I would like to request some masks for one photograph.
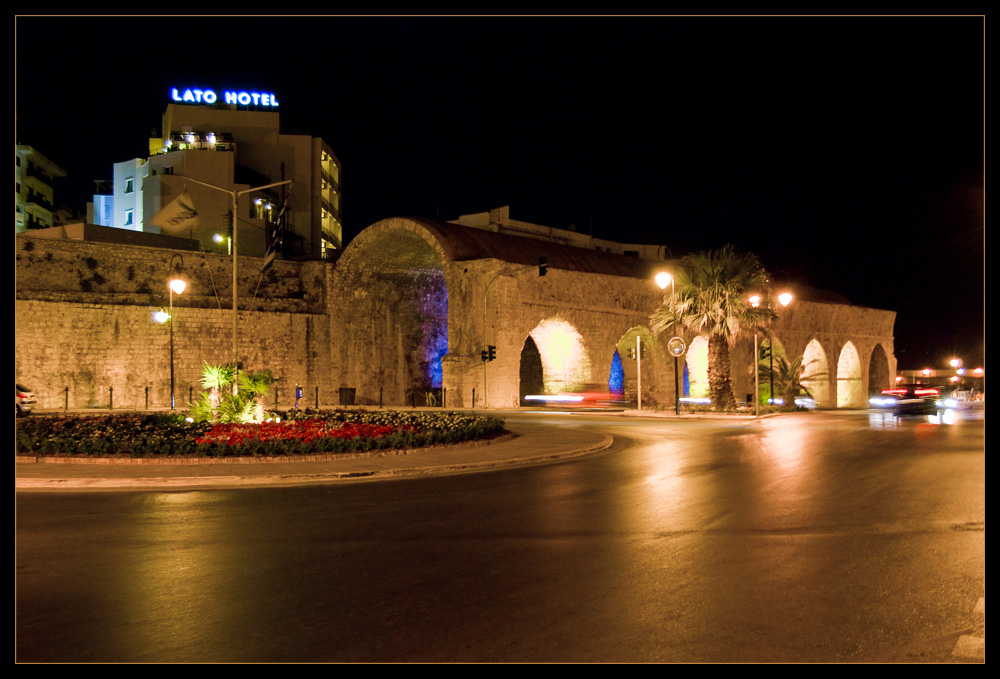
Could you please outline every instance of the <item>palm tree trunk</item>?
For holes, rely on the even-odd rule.
[[[736,403],[733,393],[730,375],[731,367],[728,342],[725,337],[709,336],[708,367],[708,377],[711,401],[714,407],[722,409],[735,409]]]

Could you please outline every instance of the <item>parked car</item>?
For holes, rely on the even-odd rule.
[[[30,389],[20,384],[15,383],[15,416],[26,416],[30,414],[36,402],[35,396]]]
[[[939,402],[940,393],[938,388],[921,385],[899,385],[899,386],[882,390],[881,395],[869,398],[869,404],[874,408],[892,411],[896,415],[926,415],[935,414],[943,407]]]

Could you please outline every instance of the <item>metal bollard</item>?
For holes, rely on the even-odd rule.
[[[109,386],[109,410],[113,410],[113,386]]]
[[[144,387],[145,397],[145,410],[149,410],[149,387],[148,385]]]
[[[69,388],[67,385],[64,389],[65,394],[64,409],[66,411],[68,411],[68,400]]]
[[[315,389],[315,406],[318,411],[319,409],[319,397],[318,392],[319,394],[318,386],[316,386]]]

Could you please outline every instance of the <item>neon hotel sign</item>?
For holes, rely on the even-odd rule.
[[[240,90],[242,91],[224,91],[222,95],[224,104],[235,104],[247,106],[252,104],[258,106],[277,108],[279,103],[273,93]],[[170,94],[171,100],[184,103],[202,103],[212,105],[218,101],[219,97],[214,90],[208,89],[187,88],[182,90],[181,88],[172,88]]]

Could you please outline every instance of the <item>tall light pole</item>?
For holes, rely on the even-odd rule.
[[[679,361],[679,356],[682,355],[686,347],[684,341],[674,335],[668,343],[668,350],[674,358],[675,406],[675,414],[679,416],[680,402]],[[660,272],[655,275],[655,281],[660,289],[664,292],[667,285],[671,286],[671,299],[675,294],[675,285],[673,275],[668,272]],[[671,335],[675,332],[676,320],[671,325]]]
[[[759,361],[758,332],[755,328],[754,341],[754,367],[755,389],[754,395],[755,409],[755,416],[759,418]],[[768,329],[769,353],[770,366],[769,370],[770,394],[769,400],[772,405],[775,401],[773,391],[773,341]],[[788,292],[782,292],[777,298],[779,304],[783,307],[787,307],[793,299],[793,295]],[[750,306],[754,308],[759,308],[762,301],[762,296],[758,294],[754,294],[749,297]],[[769,296],[768,303],[769,309],[773,300]]]
[[[189,181],[229,194],[232,199],[232,229],[231,250],[233,261],[232,306],[232,360],[234,367],[238,367],[238,352],[237,348],[238,326],[237,281],[237,216],[238,198],[245,194],[287,184],[292,184],[292,179],[251,188],[240,191],[232,190],[221,187],[189,177],[185,177],[184,181]]]
[[[170,308],[168,321],[169,325],[170,349],[170,406],[171,410],[175,410],[175,382],[174,359],[174,334],[173,311],[172,298],[175,293],[179,295],[183,293],[186,288],[186,282],[178,277],[170,280],[168,284],[169,291],[169,308]]]

